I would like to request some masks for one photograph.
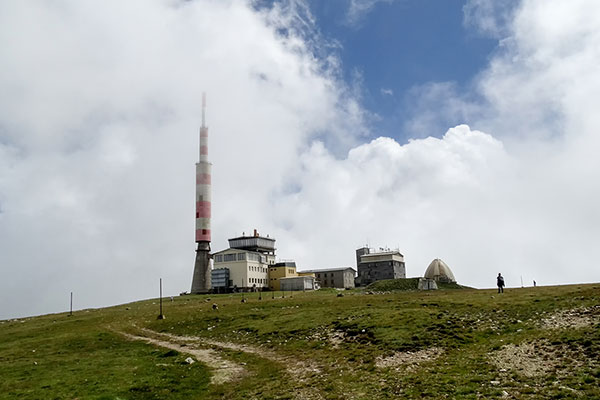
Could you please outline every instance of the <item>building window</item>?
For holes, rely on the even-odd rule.
[[[246,260],[246,254],[244,253],[238,253],[237,255],[237,259],[238,261],[242,261]]]
[[[222,262],[223,260],[223,256],[221,255],[216,255],[215,258],[215,262]]]
[[[223,259],[225,262],[230,261],[235,261],[236,259],[236,254],[225,254],[224,256],[223,254]]]

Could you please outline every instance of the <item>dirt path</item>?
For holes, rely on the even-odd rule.
[[[175,350],[181,353],[191,355],[215,371],[211,382],[217,384],[235,380],[247,373],[245,368],[225,359],[218,354],[218,350],[227,349],[255,355],[264,359],[278,363],[292,376],[295,387],[290,394],[297,399],[312,399],[319,400],[323,398],[318,391],[308,384],[309,380],[321,372],[321,368],[316,363],[304,361],[290,356],[283,356],[267,349],[251,345],[220,341],[192,336],[180,336],[168,333],[157,332],[149,329],[137,327],[145,336],[134,335],[122,332],[117,332],[132,340],[140,340],[153,345]],[[199,348],[195,346],[205,347],[209,346],[213,348]]]
[[[167,333],[161,333],[144,328],[140,328],[144,333],[173,340],[212,346],[217,348],[238,351],[255,355],[265,359],[279,363],[291,374],[293,374],[294,378],[302,381],[313,375],[322,372],[317,364],[304,361],[288,356],[283,356],[267,349],[250,345],[219,341],[203,338],[191,336],[180,336]]]
[[[210,382],[214,384],[219,384],[231,381],[244,375],[246,371],[242,366],[220,357],[216,351],[211,349],[202,349],[185,346],[169,341],[161,340],[149,337],[133,335],[123,332],[118,332],[122,335],[131,340],[139,340],[157,346],[177,351],[181,353],[190,355],[194,357],[199,361],[205,364],[214,371]]]

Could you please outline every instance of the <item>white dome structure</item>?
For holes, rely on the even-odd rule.
[[[429,265],[425,272],[424,277],[429,279],[433,279],[438,282],[457,282],[452,272],[446,263],[440,259],[435,258]]]

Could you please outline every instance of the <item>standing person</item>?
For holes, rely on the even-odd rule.
[[[498,294],[499,293],[503,293],[503,287],[505,286],[504,279],[501,274],[500,272],[497,277]]]

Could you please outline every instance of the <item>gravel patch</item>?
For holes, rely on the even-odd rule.
[[[406,352],[397,352],[391,356],[385,357],[379,357],[374,361],[377,368],[386,368],[407,369],[411,370],[416,368],[419,364],[437,359],[443,352],[443,350],[439,348],[434,347],[413,352],[408,351]]]
[[[542,327],[546,329],[582,328],[591,326],[600,323],[600,305],[588,307],[583,307],[567,310],[562,310],[551,315],[541,320]]]

